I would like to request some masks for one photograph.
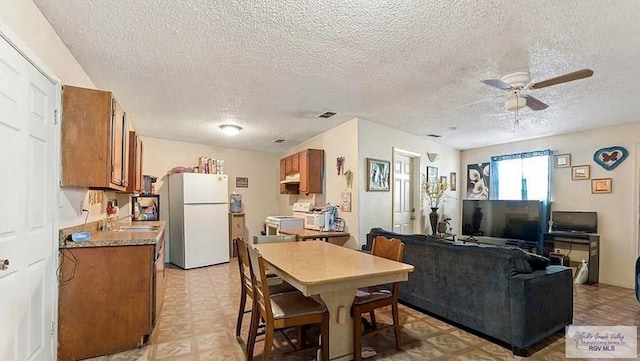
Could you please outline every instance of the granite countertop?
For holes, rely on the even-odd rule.
[[[83,230],[81,226],[70,227],[66,229],[60,230],[59,241],[59,248],[105,247],[116,246],[147,245],[155,245],[161,240],[165,229],[166,221],[141,221],[137,222],[119,222],[113,226],[113,230],[107,231],[99,231],[95,225],[84,228],[91,234],[90,240],[81,242],[75,242],[71,241],[69,235],[74,232],[79,232]],[[134,231],[120,230],[119,228],[129,226],[157,226],[159,229],[152,231]]]

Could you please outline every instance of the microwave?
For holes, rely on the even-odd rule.
[[[315,230],[320,231],[324,229],[325,223],[325,213],[308,213],[304,215],[305,222],[304,220],[304,225],[306,229]]]
[[[304,218],[304,228],[307,229],[320,231],[324,229],[325,221],[325,213],[313,213],[297,212],[293,212],[294,216]]]

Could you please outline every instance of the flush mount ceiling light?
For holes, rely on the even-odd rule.
[[[220,128],[226,136],[233,136],[238,134],[242,128],[242,127],[236,125],[230,124],[222,124],[224,125],[220,125]]]

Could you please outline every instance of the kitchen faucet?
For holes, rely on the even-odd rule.
[[[110,218],[108,214],[103,221],[103,225],[102,230],[105,231],[111,230],[113,228],[112,224],[120,221],[127,218],[130,218],[134,215],[129,214],[118,218],[114,220]]]

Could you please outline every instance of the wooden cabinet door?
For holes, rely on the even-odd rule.
[[[111,143],[111,134],[114,102],[111,93],[92,89],[81,88],[64,85],[63,90],[63,102],[61,132],[61,186],[68,186],[98,188],[110,188],[118,190],[125,190],[119,186],[113,186],[112,178]]]
[[[307,149],[299,153],[300,181],[299,190],[300,194],[322,193],[323,189],[324,163],[324,151],[319,149]]]
[[[110,149],[111,161],[111,183],[120,186],[125,186],[124,178],[125,174],[123,167],[125,162],[124,160],[125,152],[123,148],[124,141],[125,121],[125,116],[123,110],[117,101],[113,98],[113,112],[111,124]]]
[[[280,181],[284,180],[286,177],[286,159],[284,158],[280,160]],[[279,186],[280,190],[280,194],[285,194],[287,193],[286,186],[285,184],[280,184]]]
[[[129,173],[127,191],[129,193],[142,193],[142,163],[143,143],[140,136],[139,138],[135,131],[130,131],[129,134]]]
[[[299,185],[299,193],[304,194],[309,194],[308,164],[308,150],[304,150],[298,153],[299,163],[300,182]]]
[[[230,257],[236,257],[237,255],[233,246],[233,240],[238,237],[243,237],[241,238],[246,239],[245,234],[245,215],[242,213],[229,213],[229,230],[230,234],[229,238],[230,250]]]
[[[290,156],[291,160],[291,173],[294,174],[299,173],[299,153],[297,153]]]
[[[153,323],[152,327],[154,327],[159,317],[162,308],[163,302],[164,293],[165,273],[165,249],[164,245],[165,241],[164,236],[163,236],[157,247],[159,247],[158,253],[158,257],[154,265],[154,281],[154,296],[153,319]]]
[[[291,156],[289,156],[285,158],[285,175],[289,175],[292,174],[292,160]]]

